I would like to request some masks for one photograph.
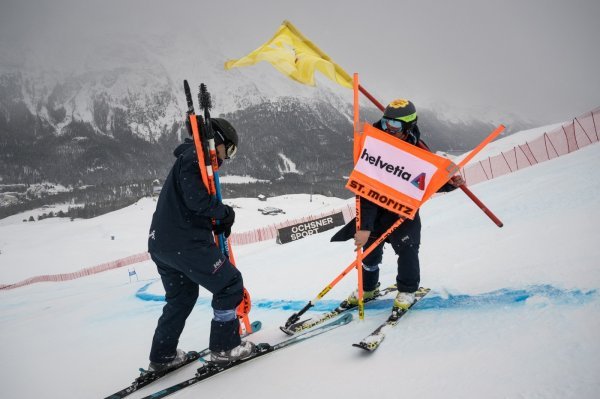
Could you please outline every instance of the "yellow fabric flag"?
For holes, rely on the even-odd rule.
[[[236,67],[248,66],[253,65],[261,61],[266,61],[270,63],[280,72],[301,83],[313,86],[315,85],[314,74],[317,69],[331,80],[347,88],[353,88],[352,78],[339,66],[335,63],[313,43],[301,34],[287,19],[282,24],[273,38],[246,56],[237,60],[230,60],[225,63],[226,70]]]

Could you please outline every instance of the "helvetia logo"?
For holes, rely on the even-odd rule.
[[[406,181],[410,181],[412,174],[405,170],[404,166],[400,166],[389,163],[383,160],[381,156],[372,156],[368,153],[366,148],[364,148],[360,158],[364,160],[370,164],[378,167],[381,169]]]
[[[425,187],[426,173],[422,173],[419,175],[414,179],[411,182],[414,186],[421,190],[424,190]]]

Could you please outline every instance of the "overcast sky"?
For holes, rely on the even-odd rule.
[[[0,0],[0,41],[24,47],[42,45],[47,49],[76,49],[91,35],[97,38],[136,35],[148,38],[184,35],[211,40],[228,58],[239,58],[269,39],[284,19],[288,19],[349,73],[358,72],[363,85],[385,103],[396,97],[408,97],[419,103],[436,105],[461,113],[488,109],[500,114],[513,114],[541,123],[551,123],[569,119],[600,105],[600,0],[515,0],[495,1],[473,0],[364,0],[296,0],[209,0]]]

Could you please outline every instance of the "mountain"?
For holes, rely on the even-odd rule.
[[[213,116],[222,116],[230,120],[238,130],[240,137],[240,154],[222,170],[223,174],[242,175],[268,181],[243,185],[225,185],[225,195],[251,195],[266,191],[272,194],[315,191],[328,195],[346,196],[343,177],[351,171],[352,93],[321,78],[316,88],[300,85],[279,74],[268,64],[225,72],[221,65],[227,57],[208,44],[198,41],[191,47],[179,42],[154,39],[121,40],[86,50],[78,56],[21,51],[10,53],[5,49],[0,67],[0,176],[4,185],[52,182],[74,188],[84,186],[112,186],[101,195],[123,185],[142,184],[149,187],[151,181],[164,179],[172,163],[171,151],[186,134],[183,123],[186,107],[182,87],[182,79],[189,79],[192,84],[206,83],[213,98]],[[450,121],[427,109],[420,109],[420,126],[426,141],[436,150],[453,151],[471,148],[494,126],[486,121]],[[381,114],[363,99],[362,117],[372,122]],[[18,204],[36,199],[20,193]],[[189,52],[192,47],[202,51]]]

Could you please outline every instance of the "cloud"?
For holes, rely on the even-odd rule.
[[[167,2],[154,0],[30,0],[26,1],[4,0],[1,4],[0,21],[1,45],[17,47],[19,52],[36,51],[40,62],[65,68],[100,48],[118,46],[121,41],[145,40],[166,45],[170,42],[183,48],[181,58],[185,57],[185,41],[194,52],[194,42],[210,43],[226,57],[236,58],[255,48],[272,36],[283,19],[289,19],[303,32],[349,72],[359,72],[364,85],[386,102],[398,96],[413,98],[418,104],[439,104],[457,114],[467,115],[478,112],[492,112],[500,116],[512,114],[544,123],[566,120],[600,105],[600,81],[596,71],[600,69],[600,52],[596,50],[600,29],[600,3],[596,0],[566,2],[526,1],[511,0],[494,3],[469,0],[441,1],[423,1],[373,0],[369,2],[332,0],[326,2],[311,0],[300,2],[230,0],[226,1],[175,0]],[[0,64],[7,64],[16,52],[3,50]]]

